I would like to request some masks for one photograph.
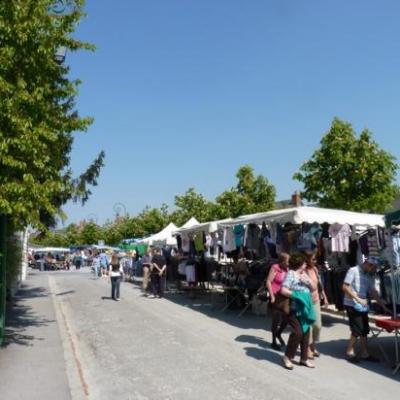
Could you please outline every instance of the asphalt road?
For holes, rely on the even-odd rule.
[[[244,317],[237,317],[237,311],[221,312],[222,303],[214,307],[207,297],[201,296],[190,300],[187,295],[172,294],[162,299],[151,299],[143,297],[139,289],[130,283],[124,283],[121,290],[122,301],[118,302],[109,299],[110,286],[104,279],[95,280],[88,271],[48,273],[49,282],[55,305],[60,311],[65,324],[60,328],[67,331],[79,371],[80,383],[85,386],[87,398],[99,400],[159,400],[206,399],[210,400],[279,399],[352,399],[375,400],[379,398],[398,398],[400,387],[400,373],[394,378],[386,365],[366,363],[358,365],[349,364],[343,358],[348,332],[346,321],[325,316],[320,347],[322,357],[315,361],[317,368],[313,370],[298,366],[292,371],[285,370],[281,365],[281,353],[269,349],[270,334],[267,330],[267,319],[247,313]],[[393,355],[393,337],[387,336],[379,340]],[[374,354],[379,355],[377,346],[371,343]]]

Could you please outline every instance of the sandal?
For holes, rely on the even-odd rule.
[[[320,352],[316,350],[314,350],[313,355],[315,357],[320,357]]]
[[[290,360],[285,357],[283,357],[282,360],[283,365],[285,369],[292,370],[294,369],[294,365],[292,364]]]
[[[315,368],[315,365],[311,363],[307,360],[308,361],[300,361],[300,365],[303,366],[307,367],[308,368]]]

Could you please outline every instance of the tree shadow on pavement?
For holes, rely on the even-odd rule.
[[[56,323],[56,321],[44,318],[34,312],[30,306],[24,304],[24,301],[29,299],[49,296],[48,292],[45,288],[40,287],[36,288],[26,289],[20,292],[20,295],[16,296],[13,303],[8,303],[6,318],[6,324],[4,342],[2,347],[6,347],[12,344],[27,346],[33,346],[35,341],[45,340],[42,338],[26,334],[26,331],[31,327],[35,327],[46,326],[52,323]]]

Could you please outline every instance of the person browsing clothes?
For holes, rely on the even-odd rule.
[[[349,269],[346,275],[342,289],[344,293],[344,304],[348,315],[351,334],[347,347],[346,354],[348,361],[355,363],[362,361],[379,361],[369,354],[367,346],[367,337],[370,331],[368,315],[369,310],[367,297],[368,295],[373,299],[382,307],[384,311],[390,314],[390,310],[386,306],[384,302],[380,297],[374,286],[374,281],[372,276],[376,271],[376,269],[379,264],[379,259],[375,257],[368,257],[362,265],[353,267]],[[359,337],[361,349],[360,357],[355,356],[354,347]]]

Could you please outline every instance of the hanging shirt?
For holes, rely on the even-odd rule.
[[[189,253],[190,249],[190,239],[188,234],[184,233],[183,232],[181,236],[182,244],[182,251],[186,253]]]
[[[332,252],[349,252],[349,239],[352,234],[352,230],[348,224],[340,225],[342,224],[332,224],[329,229],[329,233],[332,239],[331,242]]]
[[[204,245],[203,234],[201,231],[199,234],[198,232],[194,238],[195,250],[198,252],[204,252]]]
[[[229,253],[235,250],[236,250],[235,234],[234,233],[232,228],[227,228],[224,230],[223,243],[223,249],[225,253]]]
[[[378,244],[378,240],[376,230],[372,231],[372,230],[367,234],[368,242],[368,246],[369,256],[379,257],[380,255]]]
[[[243,225],[236,225],[234,228],[235,241],[236,247],[240,247],[243,245],[244,235],[245,231]]]
[[[247,237],[245,245],[249,250],[258,250],[259,248],[261,230],[258,225],[254,224],[249,224],[248,227],[247,233]]]

